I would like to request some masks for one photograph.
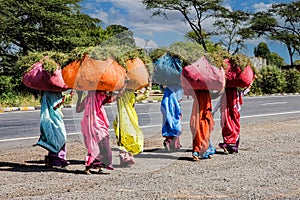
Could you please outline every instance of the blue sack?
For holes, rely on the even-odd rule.
[[[179,58],[175,57],[172,57],[170,53],[166,53],[153,63],[154,65],[153,80],[151,80],[155,83],[162,84],[160,85],[179,84],[180,82],[180,78],[182,70],[182,62]]]

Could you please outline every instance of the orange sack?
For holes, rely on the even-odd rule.
[[[68,86],[74,89],[83,91],[84,90],[96,90],[111,91],[120,90],[124,85],[126,77],[126,72],[124,68],[111,58],[107,58],[106,60],[98,60],[90,58],[86,53],[81,61],[74,61],[62,69],[62,74],[63,78]]]
[[[130,89],[138,90],[149,85],[149,74],[146,67],[144,63],[139,57],[136,58],[132,60],[128,60],[126,61],[127,69],[127,75],[129,79],[129,81],[126,87]]]

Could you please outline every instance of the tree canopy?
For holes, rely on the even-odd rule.
[[[0,56],[4,62],[2,63],[7,67],[8,63],[13,63],[17,60],[17,55],[25,55],[30,51],[48,51],[52,50],[64,52],[67,52],[78,46],[83,46],[94,45],[100,42],[100,39],[97,34],[102,30],[101,25],[101,21],[98,19],[92,18],[87,15],[80,12],[80,8],[78,4],[79,0],[50,0],[46,1],[42,0],[22,0],[18,1],[10,0],[1,0],[0,5],[1,9],[0,14]],[[9,69],[4,69],[4,72],[9,73],[13,73],[13,71]]]
[[[250,28],[256,32],[257,36],[266,35],[269,39],[273,40],[277,40],[285,45],[288,51],[290,59],[290,64],[293,65],[293,60],[296,55],[300,56],[300,1],[295,1],[288,4],[282,3],[272,4],[272,7],[267,10],[268,11],[255,13],[251,21],[251,26]]]
[[[167,16],[167,11],[177,11],[181,13],[185,20],[189,25],[196,36],[196,42],[202,45],[204,50],[207,51],[207,47],[205,41],[205,39],[210,33],[203,29],[203,22],[213,16],[217,14],[222,12],[225,8],[221,6],[222,0],[185,0],[181,1],[175,0],[142,0],[148,10],[154,10],[153,15],[162,15]]]
[[[227,10],[229,9],[224,9],[220,14],[215,17],[217,17],[215,22],[214,25],[216,28],[214,32],[214,34],[219,36],[220,38],[221,36],[220,42],[226,49],[228,53],[230,53],[233,55],[239,53],[242,49],[246,48],[245,41],[245,40],[253,37],[253,32],[249,29],[246,28],[249,27],[249,18],[250,14],[239,10],[235,11]]]

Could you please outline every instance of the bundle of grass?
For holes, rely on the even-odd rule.
[[[153,62],[154,68],[152,79],[153,82],[156,83],[163,85],[178,84],[180,84],[180,78],[182,70],[183,62],[182,58],[178,55],[170,51],[166,48],[159,48],[150,53],[150,56]]]
[[[244,55],[240,54],[236,54],[223,61],[226,65],[225,70],[226,68],[226,87],[231,88],[239,87],[242,88],[247,87],[252,83],[255,72],[253,65],[248,57]]]
[[[47,91],[55,92],[59,92],[64,91],[68,89],[68,87],[63,80],[61,71],[61,67],[66,65],[69,61],[68,55],[63,53],[57,52],[48,51],[46,52],[31,52],[26,56],[20,58],[17,63],[24,72],[24,74],[22,78],[22,82],[28,87],[33,89]]]
[[[184,91],[185,94],[188,95],[190,94],[190,90],[221,90],[224,88],[225,84],[225,72],[223,68],[221,67],[215,67],[217,66],[211,64],[211,61],[208,60],[206,56],[202,56],[201,58],[189,65],[184,67],[182,71],[182,74],[181,81]]]
[[[128,83],[126,87],[130,89],[138,90],[145,87],[148,87],[150,83],[150,76],[153,72],[153,66],[152,61],[145,51],[142,49],[136,49],[129,51],[122,55],[117,58],[116,61],[123,66],[126,70],[128,79],[129,79]]]
[[[186,66],[196,61],[204,56],[208,56],[203,49],[203,48],[200,44],[193,42],[176,42],[170,46],[169,50],[175,54],[180,56],[180,58],[183,62],[183,66]]]
[[[65,81],[68,86],[77,90],[93,90],[114,91],[122,89],[125,83],[126,79],[126,70],[115,60],[130,49],[126,46],[97,46],[95,47],[81,48],[77,48],[72,51],[70,57],[75,60],[72,62],[63,69],[63,77]]]

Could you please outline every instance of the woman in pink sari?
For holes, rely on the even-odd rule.
[[[78,100],[76,108],[76,112],[80,112],[84,111],[83,117],[81,121],[81,130],[83,135],[85,147],[87,148],[88,152],[85,163],[86,168],[85,171],[88,175],[91,168],[95,169],[99,169],[99,173],[104,169],[113,170],[112,161],[112,152],[110,146],[108,127],[110,126],[103,104],[112,102],[116,96],[111,96],[106,93],[108,92],[96,90],[98,91],[89,91],[87,96],[81,102],[82,92],[78,94]]]

